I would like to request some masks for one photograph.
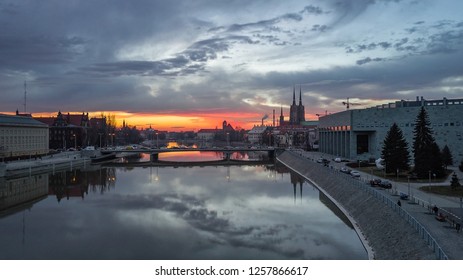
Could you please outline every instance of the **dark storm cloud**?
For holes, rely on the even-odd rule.
[[[323,11],[323,9],[317,6],[310,5],[303,8],[304,9],[298,12],[292,13],[288,13],[269,19],[262,20],[254,22],[243,23],[239,24],[232,24],[229,26],[220,26],[211,28],[209,31],[214,32],[216,31],[233,33],[236,32],[242,32],[246,31],[253,32],[272,32],[287,33],[291,33],[291,31],[282,29],[277,25],[283,22],[301,22],[304,18],[305,15],[320,15],[328,12]]]
[[[463,26],[456,30],[451,30],[436,34],[430,36],[429,41],[427,45],[427,53],[431,54],[444,53],[452,53],[456,52],[461,51],[461,47],[463,44]]]
[[[346,53],[360,53],[379,49],[386,50],[392,48],[398,52],[402,52],[408,55],[424,55],[446,53],[451,53],[460,51],[463,44],[463,27],[452,21],[445,21],[445,24],[439,23],[438,25],[424,26],[424,22],[420,24],[420,27],[414,27],[412,32],[409,28],[404,29],[407,33],[415,33],[416,37],[403,37],[399,39],[394,39],[389,42],[385,41],[377,43],[378,42],[373,42],[366,44],[360,44],[345,47]],[[358,60],[356,64],[364,64],[364,62],[379,61],[367,57],[366,59]],[[436,29],[435,33],[429,34],[427,33]]]
[[[356,61],[357,66],[358,65],[361,65],[366,64],[372,62],[377,62],[384,61],[384,59],[382,58],[374,58],[366,57],[366,58],[359,60]]]
[[[252,40],[250,37],[246,36],[231,35],[223,38],[213,38],[196,42],[189,47],[183,53],[179,54],[188,58],[192,61],[197,61],[204,62],[210,59],[217,59],[217,53],[227,51],[232,46],[236,44],[257,44],[258,42]]]
[[[198,41],[189,46],[185,51],[178,53],[175,57],[158,61],[124,61],[104,63],[97,63],[91,66],[80,68],[80,74],[86,73],[92,75],[98,75],[102,77],[133,76],[166,76],[189,75],[204,71],[204,66],[207,61],[218,59],[219,53],[227,51],[233,46],[237,44],[257,44],[258,42],[253,40],[246,36],[240,36],[233,35],[223,38],[214,38]]]
[[[72,37],[62,37],[41,35],[33,36],[20,36],[4,35],[0,34],[0,69],[6,69],[10,68],[21,69],[29,65],[58,64],[71,62],[78,58],[82,53],[83,49],[87,43],[85,39],[76,36]]]
[[[297,21],[301,21],[302,19],[301,15],[295,14],[290,14],[267,20],[262,20],[262,21],[240,24],[233,24],[227,27],[217,27],[213,29],[209,30],[211,31],[218,30],[224,30],[227,32],[240,32],[248,30],[260,30],[262,31],[271,29],[274,25],[279,23],[282,21],[286,20]]]
[[[373,63],[375,58],[368,57],[357,66],[343,67],[338,67],[330,69],[306,72],[281,73],[273,72],[254,78],[259,86],[280,89],[281,95],[278,101],[284,104],[289,104],[291,96],[291,84],[302,84],[303,100],[306,106],[306,113],[320,113],[318,108],[330,108],[330,110],[338,110],[342,108],[341,104],[346,98],[373,99],[381,100],[385,98],[398,100],[403,99],[413,100],[419,95],[429,99],[446,97],[451,98],[458,98],[463,95],[462,86],[455,81],[452,85],[444,80],[449,77],[463,77],[463,69],[459,61],[463,61],[463,52],[459,51],[451,56],[445,53],[420,56],[408,56],[398,60],[383,60]],[[442,87],[447,85],[457,87],[454,91],[450,92]],[[309,93],[320,94],[323,99],[313,96],[308,96]]]
[[[315,25],[313,25],[311,31],[325,32],[326,31],[330,28],[329,27],[325,25],[321,25],[317,24]]]
[[[328,12],[323,11],[323,9],[317,6],[310,5],[305,7],[304,8],[302,11],[300,11],[301,14],[308,13],[306,14],[320,15]]]

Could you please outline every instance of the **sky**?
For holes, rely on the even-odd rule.
[[[162,0],[66,0],[0,0],[0,112],[28,111],[34,116],[51,116],[61,112],[87,112],[91,115],[107,114],[116,116],[120,125],[124,119],[129,125],[174,131],[218,127],[224,119],[233,126],[249,129],[267,115],[266,123],[271,124],[274,109],[278,120],[281,108],[287,120],[295,87],[297,102],[301,91],[307,119],[317,120],[316,114],[329,114],[345,110],[343,103],[349,98],[351,109],[359,109],[401,100],[415,100],[418,95],[426,99],[463,98],[463,1],[459,0],[241,0]]]

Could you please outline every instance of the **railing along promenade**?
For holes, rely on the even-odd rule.
[[[427,245],[433,250],[437,259],[446,260],[448,259],[448,257],[436,240],[422,224],[418,220],[405,210],[389,197],[384,194],[373,187],[370,186],[369,181],[362,179],[355,178],[347,174],[342,173],[339,169],[333,168],[333,166],[324,166],[321,164],[317,164],[313,159],[309,159],[294,151],[286,151],[306,161],[310,161],[315,163],[310,167],[316,169],[317,173],[322,174],[328,172],[337,177],[341,178],[347,182],[372,196],[379,201],[387,205],[401,217],[407,221],[419,234],[422,239],[426,241]],[[414,197],[415,201],[424,207],[431,207],[424,201]]]

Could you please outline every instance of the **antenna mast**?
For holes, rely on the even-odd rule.
[[[24,113],[27,113],[27,109],[26,111],[27,107],[26,108],[27,100],[27,88],[26,79],[24,82]]]

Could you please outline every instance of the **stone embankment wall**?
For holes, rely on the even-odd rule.
[[[428,259],[434,259],[436,258],[434,253],[414,229],[396,212],[387,205],[381,202],[354,184],[356,180],[345,174],[332,172],[329,168],[321,165],[299,156],[291,152],[284,152],[277,157],[279,161],[303,176],[331,198],[353,223],[371,258],[384,260],[388,259],[399,260],[405,259],[409,260]]]

